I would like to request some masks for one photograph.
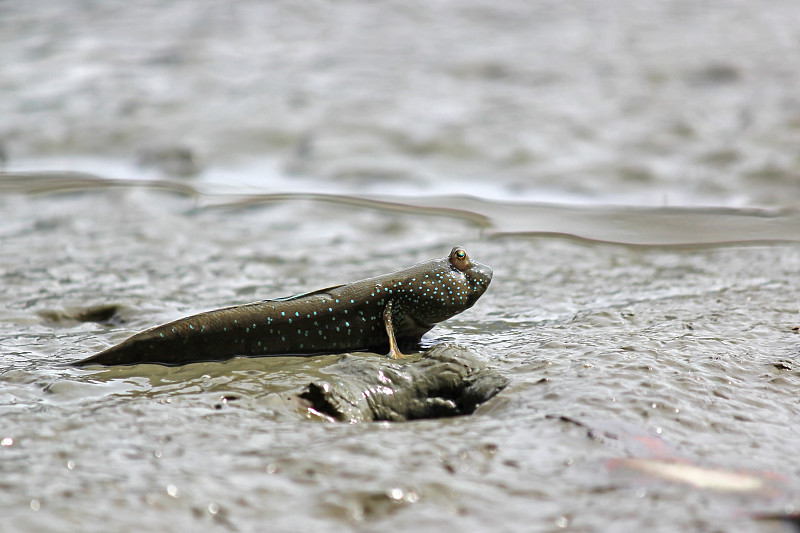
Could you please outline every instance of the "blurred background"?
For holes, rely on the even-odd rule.
[[[330,2],[54,0],[0,3],[0,146],[5,170],[80,170],[118,178],[192,177],[196,183],[230,190],[299,191],[417,195],[461,193],[491,198],[579,204],[609,203],[654,206],[794,206],[800,192],[800,9],[797,1],[556,1]]]

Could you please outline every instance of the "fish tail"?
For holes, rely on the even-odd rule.
[[[192,317],[156,327],[133,336],[121,343],[75,363],[76,366],[100,365],[129,365],[147,363],[166,365],[181,365],[191,361],[223,360],[234,356],[218,348],[218,343],[214,343],[199,321]]]

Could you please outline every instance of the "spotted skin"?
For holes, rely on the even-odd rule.
[[[137,334],[117,345],[74,364],[79,365],[125,365],[145,363],[180,365],[202,361],[218,361],[237,356],[304,355],[368,350],[386,352],[393,358],[402,357],[401,347],[416,347],[423,335],[436,324],[471,307],[486,290],[492,278],[492,268],[470,260],[463,248],[456,246],[446,258],[431,260],[381,276],[297,295],[220,309],[184,318]]]

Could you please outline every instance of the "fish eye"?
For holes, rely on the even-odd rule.
[[[451,252],[450,259],[450,263],[456,268],[461,271],[466,270],[470,266],[470,262],[466,252],[463,248],[459,247],[455,247]]]

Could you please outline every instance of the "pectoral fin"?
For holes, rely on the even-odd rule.
[[[390,348],[388,356],[393,359],[404,358],[404,356],[397,347],[392,321],[392,302],[390,299],[383,313],[384,324],[389,341],[389,346]]]

